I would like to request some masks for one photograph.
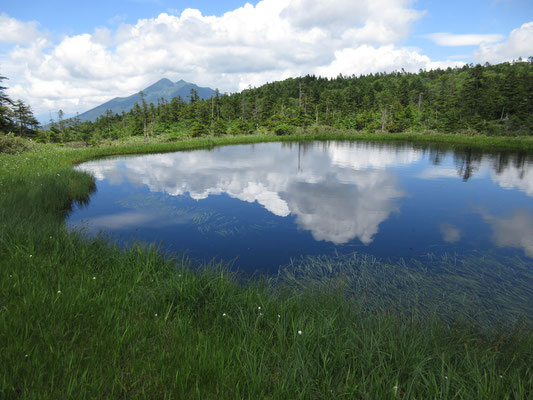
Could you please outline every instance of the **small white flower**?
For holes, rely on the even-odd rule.
[[[445,379],[448,380],[448,376],[444,376]]]
[[[301,335],[302,335],[303,332],[300,330],[298,330],[298,334]]]
[[[92,279],[95,280],[96,280],[96,277],[94,275]]]
[[[281,318],[281,316],[282,315],[278,314],[278,318]]]
[[[503,375],[498,376],[501,378],[499,379],[503,379]]]
[[[259,313],[259,316],[263,316],[263,313]]]
[[[225,313],[222,314],[223,318],[224,317],[228,315]]]
[[[393,386],[393,390],[396,391],[398,390],[398,386],[394,385],[396,386]]]
[[[261,306],[260,307],[259,305],[258,310],[261,310]]]
[[[156,313],[153,315],[156,317],[159,315]]]
[[[30,259],[33,255],[31,254],[29,255]]]
[[[30,356],[27,354],[25,354],[25,357],[28,358]]]
[[[60,294],[62,293],[61,290],[58,290],[57,293]]]

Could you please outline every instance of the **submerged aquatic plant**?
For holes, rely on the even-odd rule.
[[[384,261],[368,255],[353,253],[346,255],[302,257],[281,268],[277,278],[278,282],[303,289],[313,287],[322,289],[341,290],[348,299],[371,311],[388,310],[403,315],[425,318],[435,313],[449,322],[461,322],[487,328],[499,325],[512,326],[522,322],[533,327],[533,264],[518,258],[507,258],[475,253],[460,256],[447,254],[440,256],[429,254],[423,259]]]

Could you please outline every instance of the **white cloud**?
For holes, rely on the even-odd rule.
[[[312,0],[294,0],[282,11],[281,16],[287,19],[296,27],[303,30],[309,30],[313,28],[323,29],[333,35],[351,39],[357,44],[366,43],[387,43],[396,42],[404,38],[408,35],[412,23],[421,17],[423,13],[410,8],[412,1],[408,0],[391,1],[387,0],[360,1],[342,0],[316,1]]]
[[[504,36],[499,34],[454,34],[443,32],[430,34],[425,36],[431,40],[438,45],[443,46],[478,46],[482,44],[489,44],[499,42],[504,39]]]
[[[403,68],[408,72],[417,72],[421,69],[433,69],[460,66],[464,65],[464,62],[453,61],[437,62],[433,62],[428,57],[408,48],[396,47],[393,44],[376,47],[367,44],[354,48],[345,48],[335,52],[335,59],[328,65],[315,68],[319,74],[327,76],[335,76],[339,74],[353,74],[357,75],[373,73],[377,71],[386,72],[391,72]]]
[[[43,35],[38,28],[38,23],[34,21],[28,22],[23,22],[13,18],[11,18],[4,13],[0,14],[0,42],[23,44],[28,44],[39,38],[43,37]]]
[[[32,105],[37,114],[62,109],[66,112],[84,111],[114,97],[132,94],[163,77],[173,80],[181,79],[229,92],[293,76],[316,74],[328,76],[360,74],[404,69],[408,71],[462,65],[458,62],[434,62],[414,49],[398,46],[408,35],[412,25],[423,13],[413,8],[411,0],[331,0],[327,3],[308,0],[262,0],[255,6],[249,4],[219,16],[203,16],[199,10],[186,9],[179,15],[161,14],[155,18],[141,19],[135,25],[122,24],[112,30],[98,28],[94,32],[65,37],[53,46],[48,47],[30,38],[38,35],[37,27],[31,23],[32,35],[19,37],[17,46],[2,59],[2,72],[10,78],[11,91]],[[4,16],[16,24],[28,24]]]
[[[494,44],[482,44],[474,54],[474,60],[479,63],[483,63],[487,62],[495,64],[496,63],[515,60],[521,57],[526,60],[529,56],[533,56],[533,22],[529,22],[524,24],[519,28],[513,30],[505,42]]]

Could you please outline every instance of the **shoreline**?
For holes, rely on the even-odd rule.
[[[373,310],[346,300],[337,287],[282,289],[274,294],[265,281],[239,285],[221,265],[200,271],[182,260],[165,260],[157,248],[135,243],[124,249],[100,237],[90,238],[66,230],[64,217],[74,202],[85,202],[95,182],[89,175],[73,170],[72,164],[106,156],[200,149],[221,145],[300,140],[369,140],[367,135],[323,134],[291,136],[264,136],[205,138],[163,143],[125,143],[115,146],[79,149],[39,144],[30,151],[16,155],[0,154],[0,314],[0,341],[6,344],[0,356],[0,397],[96,398],[105,393],[112,397],[143,398],[308,398],[334,395],[354,399],[366,394],[374,398],[395,398],[394,386],[406,397],[527,398],[533,391],[533,331],[525,326],[495,327],[488,333],[480,333],[466,320],[448,324],[435,317],[403,316],[388,308]],[[519,146],[533,150],[530,138]],[[486,139],[468,142],[486,146]],[[397,140],[397,133],[380,142]],[[448,136],[441,135],[441,143],[447,144]]]

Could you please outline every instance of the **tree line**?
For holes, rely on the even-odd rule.
[[[334,78],[326,78],[309,75],[266,84],[257,88],[249,88],[238,93],[220,94],[217,89],[211,98],[202,100],[193,89],[187,99],[177,97],[169,101],[162,98],[155,104],[146,102],[141,91],[141,100],[130,111],[116,114],[109,111],[93,122],[82,122],[77,118],[63,119],[60,111],[57,121],[51,123],[48,129],[37,132],[37,139],[55,142],[80,141],[89,142],[105,138],[115,139],[126,136],[141,135],[148,141],[150,137],[166,133],[171,137],[235,134],[250,134],[258,131],[273,132],[282,135],[313,126],[331,126],[339,129],[385,132],[419,131],[430,130],[472,134],[479,133],[491,135],[533,135],[533,57],[526,60],[494,65],[466,65],[462,67],[408,73],[403,70],[392,73],[380,73],[361,76],[338,76]]]

